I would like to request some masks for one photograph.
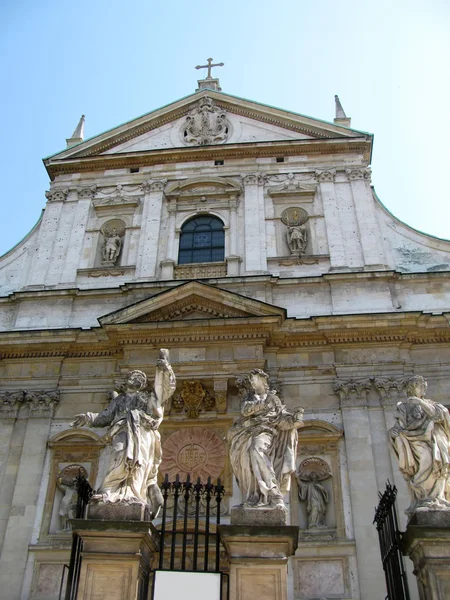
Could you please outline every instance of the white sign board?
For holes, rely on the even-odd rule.
[[[175,598],[181,598],[184,600],[220,600],[221,577],[220,573],[156,570],[154,577],[154,589],[153,600],[172,600]]]

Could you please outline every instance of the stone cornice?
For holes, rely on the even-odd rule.
[[[115,154],[97,155],[91,157],[69,158],[62,160],[55,159],[47,161],[46,167],[52,181],[56,175],[99,170],[151,166],[157,164],[172,164],[178,162],[191,162],[221,159],[219,160],[246,158],[265,158],[285,154],[290,156],[319,154],[342,154],[355,153],[362,154],[365,160],[370,161],[371,142],[363,137],[352,138],[313,139],[264,142],[249,142],[237,144],[225,144],[213,146],[164,149]]]

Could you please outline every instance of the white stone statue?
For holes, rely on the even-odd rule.
[[[56,483],[58,488],[63,494],[59,507],[58,513],[61,518],[61,532],[71,531],[70,519],[76,518],[76,512],[78,499],[77,486],[77,478],[80,476],[87,478],[87,472],[85,468],[77,464],[73,464],[64,468],[59,474]]]
[[[298,408],[293,411],[288,410],[281,402],[275,391],[269,390],[267,373],[259,369],[253,369],[246,378],[237,380],[242,396],[240,410],[242,415],[231,427],[228,434],[231,465],[243,497],[242,507],[264,507],[268,508],[285,507],[283,496],[290,488],[291,475],[295,470],[295,461],[298,436],[298,428],[302,427],[303,408]]]
[[[425,398],[427,384],[424,378],[420,376],[414,376],[408,380],[406,388],[408,399],[398,403],[395,415],[395,425],[389,432],[393,449],[398,460],[399,467],[413,495],[413,501],[406,512],[411,513],[418,509],[450,509],[450,416],[448,410],[441,404]]]
[[[105,240],[103,249],[102,253],[103,263],[106,263],[114,265],[118,258],[121,250],[122,244],[121,236],[117,232],[116,228],[114,227],[109,235],[105,234]]]
[[[72,423],[73,428],[87,425],[91,427],[109,427],[110,445],[110,460],[105,477],[98,491],[92,498],[90,503],[117,503],[138,504],[149,507],[154,519],[162,503],[162,497],[157,482],[158,469],[162,459],[161,442],[158,429],[163,419],[165,404],[174,392],[176,384],[175,376],[169,361],[168,350],[161,349],[156,368],[154,387],[151,392],[146,391],[147,385],[147,376],[141,371],[136,370],[128,372],[123,392],[115,394],[109,406],[100,413],[89,413],[77,415]]]
[[[299,493],[299,499],[307,501],[306,509],[308,517],[308,529],[315,528],[326,528],[325,520],[327,509],[327,505],[329,501],[328,493],[324,486],[318,482],[319,476],[315,471],[311,471],[308,476],[308,479],[305,481],[298,477]]]
[[[305,225],[297,225],[293,226],[288,226],[287,233],[287,238],[288,244],[291,254],[300,256],[304,254],[306,249],[307,241],[307,231]]]

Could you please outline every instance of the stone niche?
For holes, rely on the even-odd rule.
[[[93,432],[82,429],[72,429],[58,434],[49,441],[49,446],[51,454],[51,463],[39,542],[70,539],[70,528],[66,520],[70,517],[71,506],[76,500],[74,494],[73,479],[80,473],[87,477],[93,488],[97,477],[100,451],[105,445],[105,441]]]
[[[299,600],[315,600],[319,598],[353,598],[356,592],[353,588],[352,577],[356,570],[356,563],[354,543],[346,540],[344,512],[344,492],[342,488],[341,473],[339,456],[342,431],[327,422],[316,420],[305,420],[305,425],[299,432],[298,456],[296,464],[297,468],[291,491],[291,524],[299,526],[299,545],[292,560],[294,591],[295,598]],[[325,515],[321,518],[316,517],[319,526],[309,526],[315,517],[308,511],[307,483],[311,481],[311,472],[317,473],[314,480],[326,493],[327,498]],[[299,499],[299,488],[303,485],[304,500]]]

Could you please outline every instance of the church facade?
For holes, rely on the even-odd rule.
[[[371,185],[372,135],[352,128],[337,99],[337,117],[329,123],[222,93],[217,80],[208,76],[194,94],[84,141],[81,121],[65,150],[43,161],[51,179],[43,216],[27,237],[0,259],[0,454],[0,597],[11,600],[56,600],[70,552],[74,477],[81,471],[95,488],[104,470],[105,430],[69,427],[75,413],[100,412],[127,371],[139,368],[152,377],[159,348],[169,348],[178,387],[161,427],[163,454],[162,473],[221,478],[226,488],[222,522],[227,523],[230,507],[241,500],[231,472],[226,436],[240,409],[236,377],[256,368],[265,370],[286,406],[305,408],[288,505],[290,524],[300,526],[298,547],[288,566],[290,600],[325,598],[373,600],[386,596],[373,509],[387,479],[396,484],[401,521],[410,498],[390,452],[387,431],[392,425],[395,405],[405,394],[404,380],[415,374],[427,378],[430,397],[448,406],[450,358],[450,242],[422,234],[395,219],[379,201]],[[413,575],[410,582],[412,598],[417,594]],[[315,492],[315,511],[308,499]]]

